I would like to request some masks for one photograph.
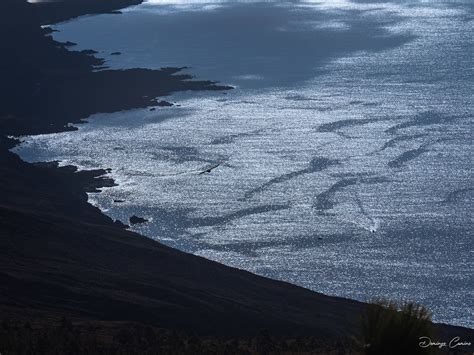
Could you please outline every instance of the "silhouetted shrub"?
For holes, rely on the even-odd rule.
[[[433,337],[433,327],[431,321],[431,314],[424,306],[411,302],[407,302],[400,304],[392,301],[382,300],[377,300],[367,305],[367,309],[362,322],[362,338],[363,352],[368,355],[375,355],[382,354],[386,355],[411,354],[433,354],[435,349],[429,348],[423,348],[419,346],[421,336]]]

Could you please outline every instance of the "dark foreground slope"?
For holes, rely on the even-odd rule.
[[[178,251],[126,230],[89,204],[85,192],[114,182],[100,177],[105,171],[77,172],[72,168],[60,168],[50,165],[25,163],[8,151],[16,142],[6,136],[68,130],[67,123],[77,121],[95,112],[108,112],[157,104],[153,98],[181,90],[222,90],[226,88],[211,82],[191,81],[189,76],[177,74],[177,69],[160,70],[94,71],[95,67],[103,65],[102,61],[86,53],[69,52],[64,46],[53,41],[39,25],[42,21],[34,7],[19,0],[3,0],[0,4],[1,81],[0,130],[0,320],[48,325],[65,316],[76,324],[94,322],[102,327],[118,327],[125,322],[195,333],[201,336],[226,336],[237,337],[256,334],[262,328],[274,335],[313,335],[323,340],[345,337],[358,331],[359,318],[364,306],[358,302],[319,294],[285,283],[271,280]],[[8,342],[15,349],[21,346],[26,327],[10,332],[8,324],[0,326],[0,341]],[[472,339],[472,330],[457,327],[437,326],[441,337],[457,336]],[[82,333],[97,334],[96,328],[86,328]],[[8,336],[2,339],[3,329]]]
[[[0,243],[0,302],[3,311],[27,315],[31,312],[44,312],[76,318],[141,322],[160,327],[185,330],[199,334],[244,335],[255,334],[263,328],[282,334],[316,334],[322,337],[345,336],[356,328],[362,304],[357,302],[325,296],[288,284],[271,280],[174,250],[139,235],[111,226],[85,223],[35,211],[29,211],[0,207],[0,225],[3,233]]]

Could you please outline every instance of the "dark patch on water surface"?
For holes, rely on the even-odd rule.
[[[334,132],[342,128],[358,126],[364,125],[376,122],[381,121],[381,119],[371,118],[367,118],[369,119],[349,119],[332,122],[320,125],[317,129],[317,131],[322,132]]]
[[[441,203],[446,204],[450,203],[454,203],[460,201],[462,198],[467,196],[468,198],[472,199],[472,194],[474,191],[474,187],[466,187],[468,188],[463,188],[459,189],[449,192]]]
[[[407,151],[401,154],[397,157],[389,162],[388,163],[387,165],[391,168],[397,168],[401,167],[410,161],[415,159],[424,153],[430,151],[424,147],[426,147],[427,146],[423,145],[418,148],[410,150]]]
[[[366,16],[368,12],[350,9],[332,13],[329,19],[326,11],[320,10],[315,7],[310,10],[262,2],[258,3],[225,3],[211,11],[203,11],[197,16],[195,11],[174,11],[161,13],[142,9],[127,14],[128,26],[123,26],[122,20],[111,17],[107,18],[107,26],[116,30],[113,35],[95,40],[93,46],[102,47],[104,42],[109,50],[124,47],[127,43],[130,52],[145,50],[142,43],[154,42],[153,57],[159,58],[159,62],[152,63],[147,59],[136,64],[143,66],[158,66],[162,63],[173,63],[192,66],[194,73],[200,77],[218,78],[224,82],[235,83],[242,87],[286,87],[295,85],[321,74],[325,65],[333,59],[343,57],[359,51],[376,52],[398,47],[414,39],[415,35],[390,32],[387,28],[403,20],[399,17]],[[92,38],[105,23],[96,18],[81,20],[88,25],[80,30],[80,36]],[[319,27],[314,24],[323,24],[337,21],[343,25],[339,28]],[[250,73],[257,73],[265,80],[244,80]],[[183,49],[196,47],[197,42],[201,49],[190,56],[188,51]],[[66,25],[72,33],[80,22]],[[168,33],[168,36],[156,36],[157,33]],[[210,64],[208,52],[214,54]]]
[[[397,145],[398,143],[413,140],[427,136],[426,134],[417,134],[413,135],[402,135],[389,140],[380,148],[379,152],[389,148],[391,148]]]
[[[341,190],[348,186],[357,184],[358,180],[357,178],[350,178],[344,179],[339,181],[334,184],[328,189],[321,193],[316,196],[316,201],[313,206],[316,209],[320,211],[330,210],[330,209],[334,208],[335,204],[334,199],[336,193]]]
[[[361,176],[357,174],[352,174],[352,177],[347,177],[342,179],[335,183],[326,190],[316,196],[316,201],[312,207],[321,212],[333,209],[336,204],[334,200],[336,193],[340,191],[349,186],[360,184],[376,184],[383,183],[392,181],[388,178],[383,176]],[[345,176],[351,176],[349,173]]]
[[[296,95],[289,95],[285,97],[286,100],[293,101],[318,101],[321,99],[306,96],[298,94]]]
[[[212,226],[224,224],[247,216],[269,212],[283,210],[291,208],[289,205],[263,205],[261,206],[245,208],[222,216],[217,216],[197,218],[190,218],[189,222],[192,226],[197,227],[208,226]]]
[[[393,181],[391,179],[385,176],[374,176],[374,174],[369,172],[361,172],[355,173],[349,172],[351,173],[339,173],[331,174],[332,177],[344,179],[351,178],[357,178],[361,184],[372,184],[389,182]]]
[[[451,122],[458,117],[451,116],[447,116],[443,114],[436,112],[431,111],[427,111],[418,114],[413,117],[407,121],[396,125],[386,130],[387,133],[394,134],[398,132],[399,130],[411,127],[422,127],[432,125],[451,123]]]
[[[265,130],[263,129],[260,129],[249,132],[247,132],[232,134],[216,138],[211,141],[210,144],[214,145],[223,144],[228,144],[233,143],[240,138],[244,138],[248,137],[255,136]]]
[[[250,198],[257,193],[261,192],[267,189],[272,185],[282,183],[303,175],[322,171],[330,167],[330,166],[339,164],[339,160],[334,160],[323,157],[316,157],[311,160],[307,168],[291,172],[277,177],[272,179],[265,183],[245,193],[244,197],[246,199]]]
[[[362,178],[369,177],[373,176],[373,173],[369,172],[343,172],[339,173],[334,173],[330,175],[336,178],[340,178],[342,179],[345,178]]]

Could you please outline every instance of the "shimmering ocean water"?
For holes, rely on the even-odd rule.
[[[84,168],[109,168],[118,185],[90,195],[90,201],[111,216],[126,223],[133,213],[151,221],[132,228],[168,245],[230,265],[331,295],[363,300],[380,297],[421,302],[431,310],[436,321],[474,327],[473,233],[472,222],[473,201],[472,154],[474,7],[470,1],[193,1],[152,1],[124,10],[123,14],[87,16],[54,26],[56,40],[77,42],[75,49],[96,49],[111,68],[183,66],[198,79],[208,79],[234,86],[234,90],[225,92],[182,93],[163,98],[176,104],[172,107],[93,115],[74,132],[27,137],[16,151],[27,161],[57,160]],[[209,174],[199,174],[210,167],[216,167]]]

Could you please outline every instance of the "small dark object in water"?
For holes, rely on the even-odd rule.
[[[118,52],[113,52],[109,55],[112,55],[117,56],[123,54],[121,52],[117,51]]]
[[[173,106],[173,104],[169,102],[162,100],[163,101],[159,101],[157,104],[157,106],[164,107],[168,107]]]
[[[157,108],[153,107],[148,110],[150,111],[155,111],[156,109]]]
[[[217,164],[212,166],[207,169],[200,172],[199,171],[199,175],[207,173],[209,173],[213,170],[220,166],[223,163],[219,163]]]
[[[322,237],[318,237],[318,240],[323,240],[323,238]]]
[[[144,218],[142,218],[134,215],[128,219],[131,225],[140,224],[140,223],[144,223],[148,222],[148,220]]]
[[[125,200],[119,199],[114,199],[113,202],[116,203],[121,203],[125,202]]]

